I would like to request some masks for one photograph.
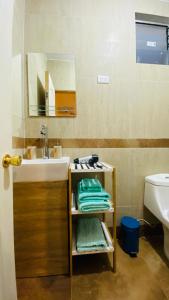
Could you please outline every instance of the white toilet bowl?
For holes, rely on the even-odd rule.
[[[164,234],[164,251],[167,258],[169,259],[169,174],[157,174],[145,177],[145,185],[144,200],[144,204],[161,222],[163,226]]]

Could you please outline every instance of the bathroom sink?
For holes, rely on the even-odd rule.
[[[35,159],[29,160],[23,159],[22,163],[20,167],[14,167],[13,170],[13,178],[14,182],[29,182],[50,181],[56,181],[67,180],[68,178],[68,169],[70,161],[70,157],[63,157],[59,159]]]

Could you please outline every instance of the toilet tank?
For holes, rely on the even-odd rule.
[[[162,221],[164,219],[165,215],[165,214],[168,210],[169,206],[169,174],[156,174],[149,176],[145,177],[145,183],[144,200],[144,204],[158,219]]]

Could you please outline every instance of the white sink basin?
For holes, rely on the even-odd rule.
[[[59,159],[35,159],[29,160],[23,159],[22,163],[20,167],[13,167],[13,178],[14,182],[29,182],[50,181],[56,181],[67,180],[68,178],[68,169],[70,161],[70,157],[63,157]]]

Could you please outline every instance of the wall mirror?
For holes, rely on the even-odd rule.
[[[28,87],[28,106],[29,116],[68,117],[76,117],[76,94],[75,71],[75,61],[73,56],[71,55],[39,53],[27,53],[27,65]]]

